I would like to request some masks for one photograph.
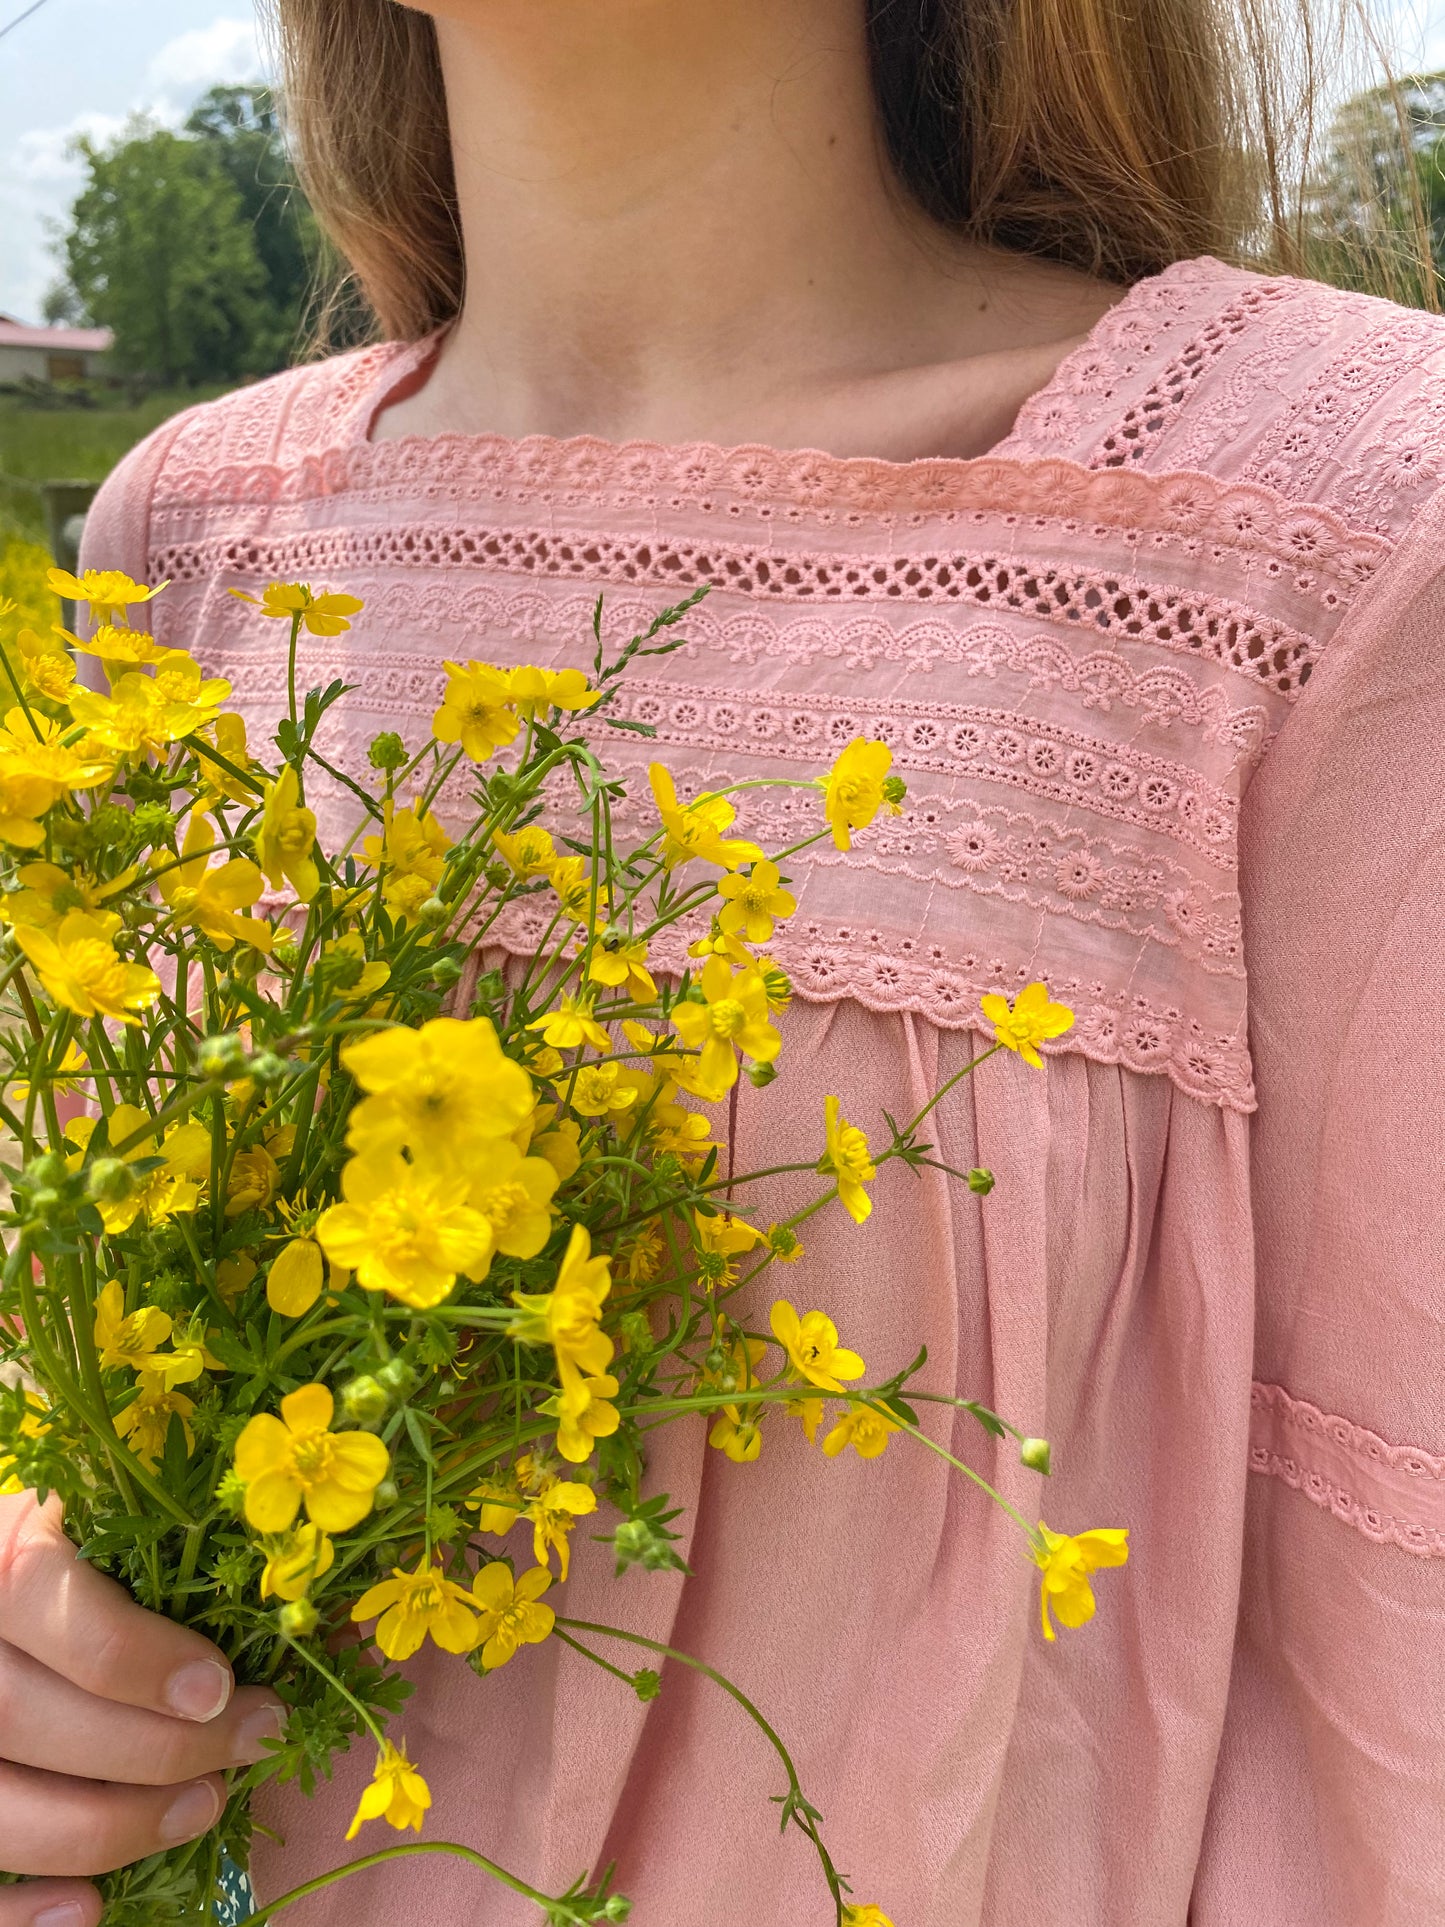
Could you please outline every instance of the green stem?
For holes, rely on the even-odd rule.
[[[598,1918],[595,1910],[584,1901],[585,1912],[577,1910],[567,1899],[548,1897],[479,1852],[452,1842],[419,1842],[386,1849],[354,1861],[295,1888],[247,1917],[241,1927],[263,1927],[275,1914],[356,1873],[395,1861],[424,1855],[449,1854],[483,1870],[509,1889],[543,1909],[549,1927],[587,1927]]]

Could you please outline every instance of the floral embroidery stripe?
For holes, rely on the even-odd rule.
[[[647,583],[672,594],[704,583],[762,600],[836,604],[928,602],[985,608],[1162,648],[1232,668],[1251,683],[1296,697],[1323,645],[1319,638],[1223,597],[1197,597],[1120,574],[1031,563],[1011,558],[931,551],[912,556],[813,556],[732,544],[677,541],[664,545],[641,537],[560,535],[541,530],[495,531],[418,524],[367,530],[316,531],[290,538],[235,540],[161,548],[152,564],[175,583],[260,576],[270,579],[341,579],[356,587],[366,573],[384,568],[491,569],[564,581]]]
[[[1277,1478],[1377,1543],[1393,1545],[1422,1557],[1445,1558],[1445,1460],[1415,1446],[1390,1444],[1370,1430],[1294,1397],[1279,1385],[1256,1383],[1251,1394],[1250,1470]]]

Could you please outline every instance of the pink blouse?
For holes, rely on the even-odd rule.
[[[903,1365],[926,1340],[931,1387],[985,1400],[1055,1442],[1048,1482],[933,1406],[932,1430],[1055,1529],[1130,1526],[1131,1564],[1101,1577],[1095,1622],[1049,1647],[1039,1635],[1036,1575],[1016,1528],[931,1455],[896,1440],[882,1460],[824,1462],[789,1423],[769,1422],[758,1464],[730,1464],[691,1422],[659,1434],[649,1484],[686,1507],[688,1576],[612,1573],[604,1551],[580,1532],[564,1610],[666,1639],[729,1673],[783,1732],[855,1894],[906,1927],[1422,1927],[1445,1920],[1445,909],[1445,323],[1369,299],[1200,259],[1129,291],[985,459],[890,462],[801,451],[485,436],[369,442],[377,409],[435,350],[388,344],[283,375],[172,420],[116,470],[89,520],[85,561],[173,582],[156,611],[161,637],[196,648],[259,728],[278,710],[283,639],[224,592],[282,577],[356,592],[368,608],[349,635],[305,642],[307,682],[353,681],[328,752],[355,771],[377,730],[425,735],[446,655],[580,665],[598,591],[614,640],[702,581],[716,585],[687,622],[690,646],[633,680],[627,712],[658,733],[609,743],[646,821],[645,761],[660,754],[687,790],[764,774],[812,775],[855,734],[886,738],[911,791],[907,813],[801,865],[800,910],[773,947],[797,986],[778,1089],[741,1095],[739,1157],[756,1167],[818,1139],[828,1092],[862,1123],[910,1113],[977,1045],[979,994],[1043,978],[1078,1016],[1040,1071],[994,1058],[937,1115],[942,1157],[995,1170],[987,1200],[932,1172],[888,1177],[864,1230],[836,1213],[812,1225],[789,1295],[827,1310],[875,1371]],[[428,1835],[470,1842],[546,1889],[613,1861],[639,1927],[821,1927],[833,1914],[806,1844],[776,1827],[780,1772],[759,1735],[709,1682],[673,1666],[650,1706],[552,1640],[486,1680],[422,1663],[402,1727],[437,1796]],[[366,1875],[287,1915],[300,1927],[523,1926],[533,1912],[449,1859]],[[370,1750],[361,1747],[315,1804],[271,1802],[287,1846],[259,1854],[263,1896],[336,1863]],[[743,809],[743,831],[781,842],[799,805],[766,791]]]

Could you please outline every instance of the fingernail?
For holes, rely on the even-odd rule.
[[[47,1908],[34,1917],[32,1927],[85,1927],[87,1912],[80,1902],[67,1902]]]
[[[234,1745],[233,1764],[249,1764],[256,1763],[266,1758],[282,1735],[285,1723],[284,1708],[271,1704],[261,1708],[247,1717],[238,1730]]]
[[[219,1815],[220,1801],[216,1790],[209,1782],[198,1782],[184,1789],[166,1812],[160,1824],[160,1836],[164,1844],[176,1845],[194,1838],[209,1829]]]
[[[216,1662],[196,1661],[183,1666],[172,1675],[166,1687],[166,1704],[175,1715],[196,1722],[208,1722],[222,1711],[230,1699],[233,1683],[229,1670]]]

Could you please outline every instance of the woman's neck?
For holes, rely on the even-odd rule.
[[[1118,293],[1056,268],[996,254],[951,237],[916,210],[891,180],[871,94],[863,0],[427,0],[436,17],[449,103],[468,279],[465,308],[425,389],[386,415],[383,434],[438,430],[718,441],[912,438],[908,415],[927,406],[938,368],[974,362],[988,392],[968,414],[983,446],[1005,432],[1019,403]]]

